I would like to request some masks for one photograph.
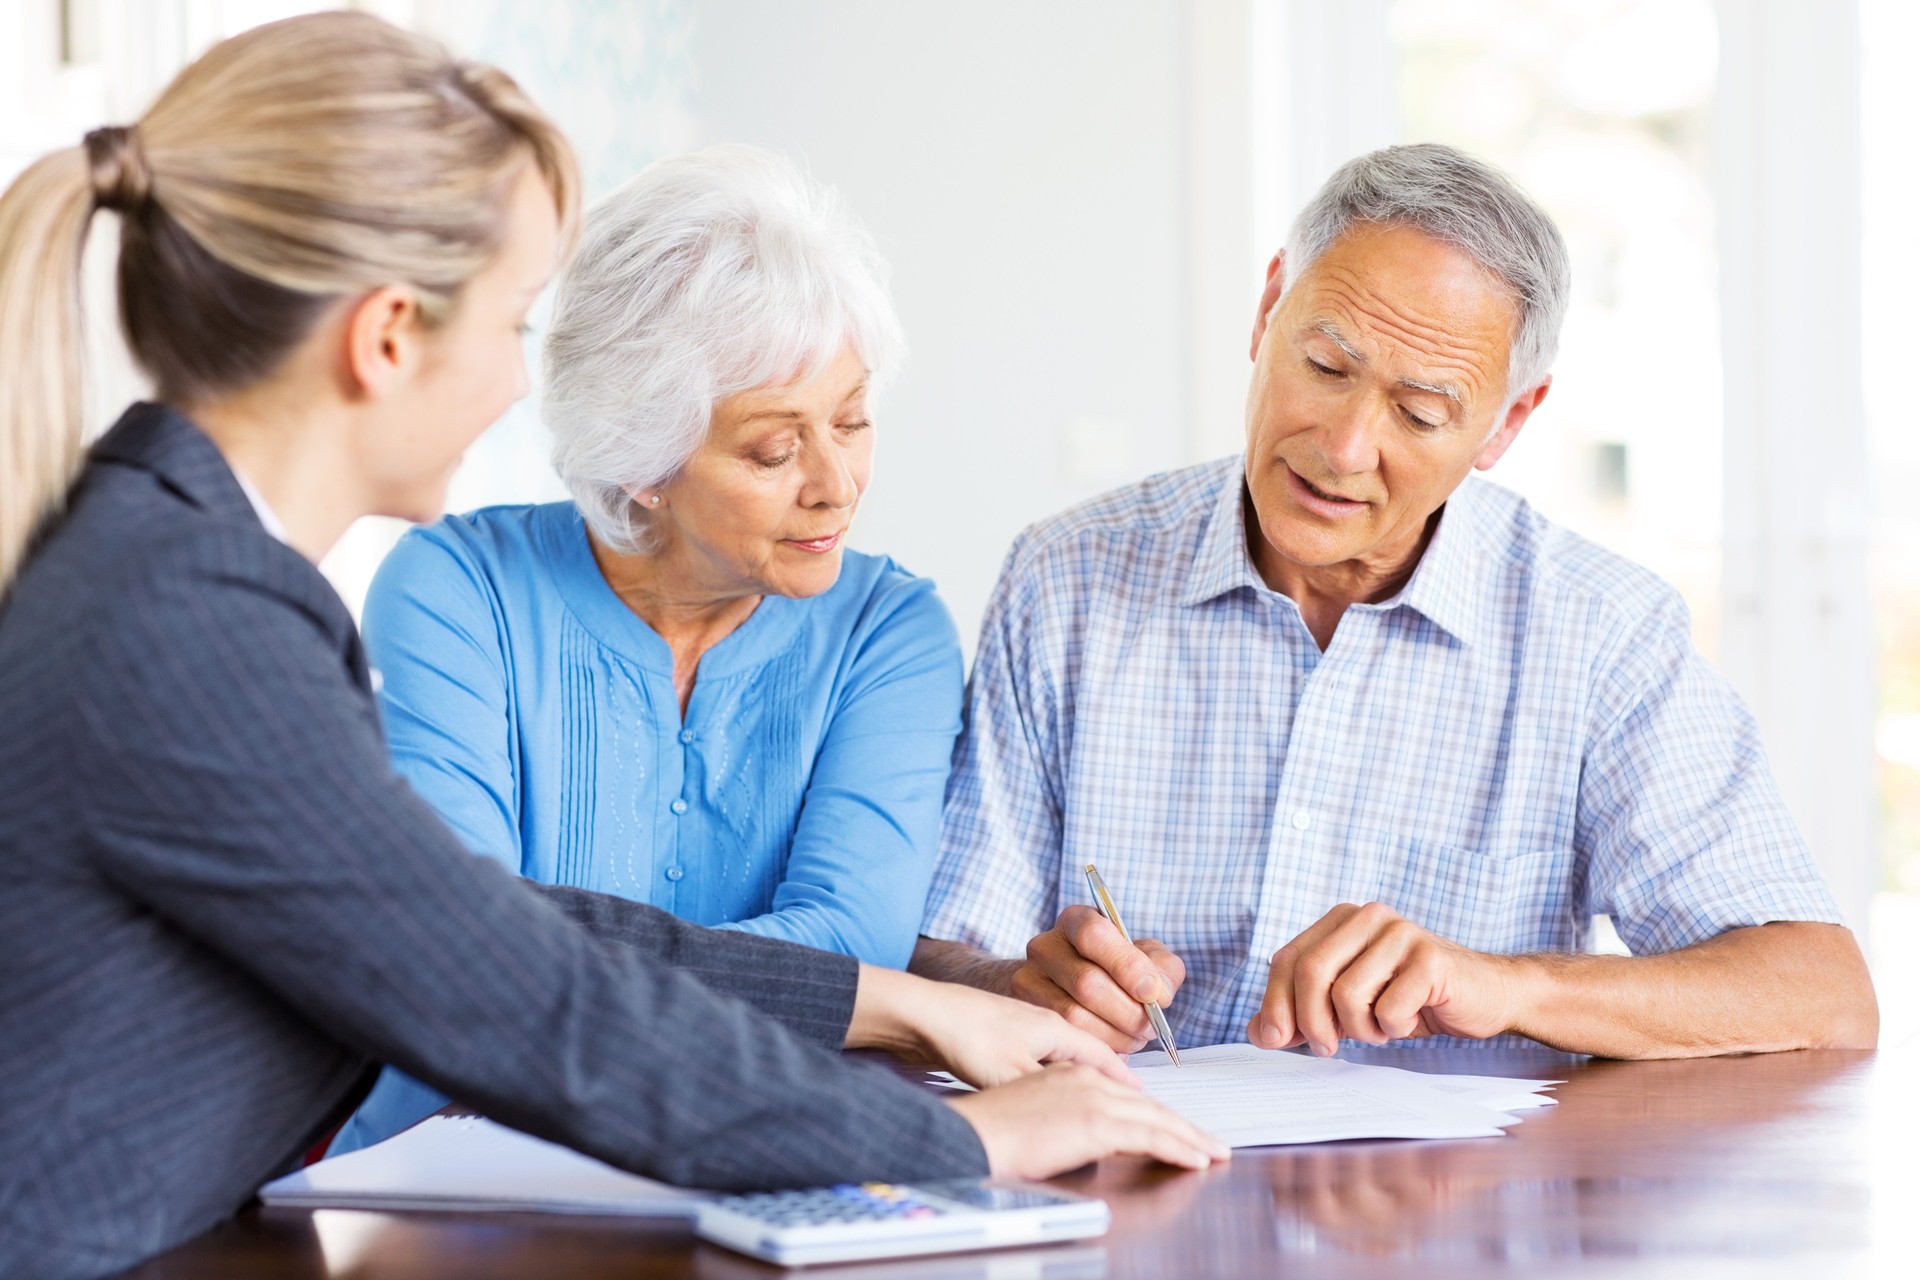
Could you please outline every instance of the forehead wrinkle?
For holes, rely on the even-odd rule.
[[[1350,342],[1330,319],[1322,319],[1311,326],[1312,331],[1326,338],[1350,358],[1363,365],[1367,363],[1366,357]]]
[[[1336,324],[1329,319],[1322,319],[1311,325],[1310,330],[1326,338],[1350,358],[1363,367],[1368,363],[1367,358],[1344,335]],[[1463,392],[1449,384],[1435,383],[1412,378],[1399,378],[1396,384],[1408,389],[1441,396],[1453,403],[1455,407],[1461,407],[1464,402]]]
[[[1498,352],[1499,369],[1490,367],[1485,347],[1453,337],[1460,331],[1484,330],[1487,326],[1477,317],[1461,317],[1467,322],[1448,325],[1444,316],[1425,318],[1404,305],[1384,299],[1356,274],[1336,263],[1324,263],[1325,270],[1315,270],[1314,292],[1322,295],[1317,309],[1344,312],[1352,316],[1361,329],[1374,331],[1380,338],[1408,352],[1420,365],[1460,371],[1471,388],[1496,381],[1504,370],[1504,351]],[[1507,335],[1489,335],[1489,344],[1497,348]],[[1328,316],[1328,324],[1338,324]]]

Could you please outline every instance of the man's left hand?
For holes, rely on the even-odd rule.
[[[1307,1043],[1320,1056],[1332,1056],[1343,1037],[1377,1045],[1395,1039],[1441,1034],[1481,1039],[1510,1030],[1516,1019],[1517,958],[1475,952],[1433,935],[1379,902],[1364,905],[1340,904],[1273,955],[1264,1004],[1248,1025],[1248,1041],[1263,1048],[1287,1048]]]

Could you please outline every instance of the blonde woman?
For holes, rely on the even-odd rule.
[[[360,514],[433,518],[462,449],[526,387],[518,330],[572,235],[577,177],[567,144],[509,80],[365,15],[335,13],[267,26],[217,46],[176,80],[136,126],[100,130],[29,168],[0,201],[0,778],[0,1274],[63,1277],[113,1273],[215,1224],[346,1113],[377,1063],[391,1063],[509,1123],[655,1177],[721,1187],[997,1172],[1044,1175],[1123,1149],[1202,1166],[1219,1147],[1130,1088],[1117,1058],[1051,1014],[772,939],[707,931],[622,899],[531,884],[470,853],[389,768],[358,635],[313,564]],[[77,277],[87,224],[100,207],[119,212],[122,328],[159,397],[129,410],[81,464]],[[990,1089],[946,1102],[833,1056],[842,1045],[877,1045],[940,1060]]]

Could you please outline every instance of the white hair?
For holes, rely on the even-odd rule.
[[[1565,243],[1551,217],[1504,173],[1464,152],[1445,144],[1427,143],[1384,148],[1353,159],[1334,173],[1296,219],[1287,243],[1286,268],[1289,289],[1322,253],[1356,224],[1406,225],[1458,247],[1513,291],[1519,313],[1508,358],[1507,404],[1538,385],[1551,369],[1569,302],[1572,275]]]
[[[554,436],[553,461],[590,528],[614,551],[639,555],[653,549],[647,514],[632,495],[670,480],[705,440],[715,405],[731,394],[819,375],[848,344],[861,354],[874,392],[904,357],[904,342],[886,284],[888,269],[871,238],[834,191],[815,182],[780,155],[743,145],[723,145],[657,162],[590,208],[580,247],[559,285],[544,349],[542,416]]]

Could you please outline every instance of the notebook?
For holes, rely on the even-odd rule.
[[[473,1116],[433,1116],[389,1139],[369,1147],[322,1161],[265,1185],[258,1193],[265,1204],[290,1207],[493,1212],[536,1212],[694,1219],[702,1202],[713,1198],[630,1174],[569,1149]]]

